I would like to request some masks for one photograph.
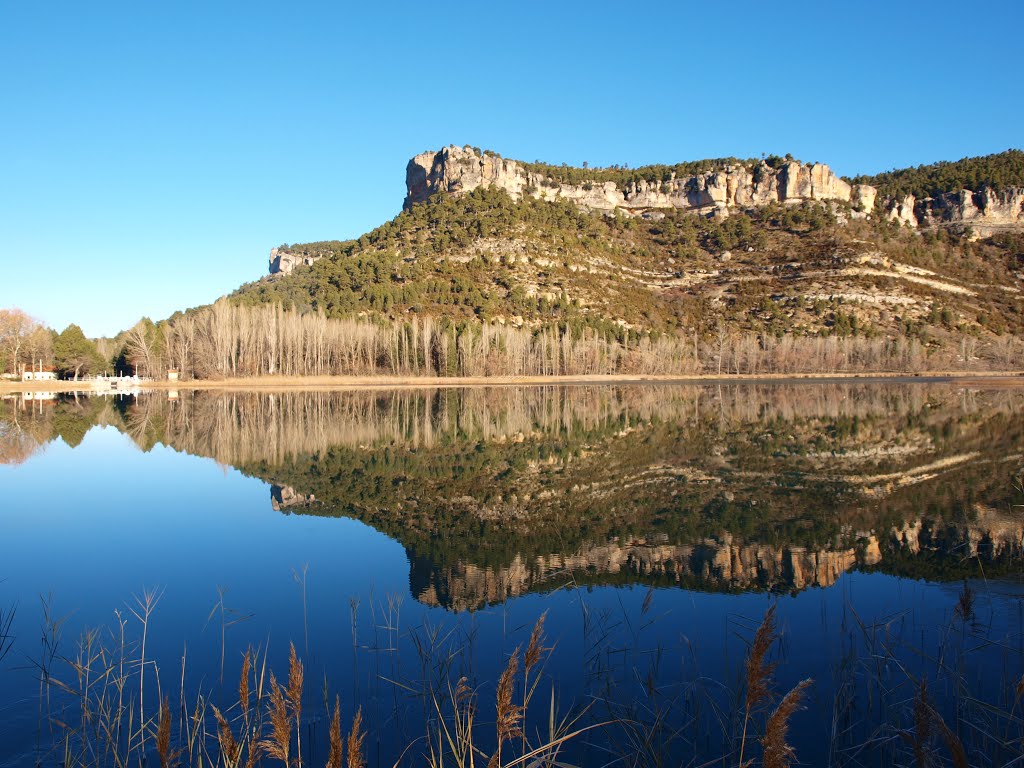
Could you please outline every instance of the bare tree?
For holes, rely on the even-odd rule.
[[[41,325],[22,310],[15,308],[9,309],[0,309],[0,348],[4,351],[7,364],[12,374],[17,374],[22,350],[27,340]]]

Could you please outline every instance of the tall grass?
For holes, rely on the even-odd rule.
[[[238,673],[238,686],[216,692],[186,681],[187,654],[183,653],[177,704],[147,645],[160,593],[144,592],[110,628],[86,630],[67,650],[51,605],[44,612],[45,642],[35,668],[42,679],[38,764],[75,767],[156,765],[204,768],[281,765],[365,768],[368,763],[463,768],[537,768],[581,764],[640,766],[704,764],[785,768],[799,762],[790,731],[802,728],[801,743],[809,742],[807,703],[833,713],[834,728],[814,735],[828,743],[831,764],[952,765],[1009,765],[1019,753],[1024,727],[1021,709],[1024,681],[1018,669],[986,697],[970,689],[959,651],[976,652],[985,627],[964,617],[979,613],[975,592],[964,589],[949,608],[950,626],[940,631],[940,655],[926,663],[927,674],[914,673],[907,659],[923,649],[899,648],[892,624],[913,616],[888,617],[882,624],[864,624],[850,608],[843,620],[853,644],[841,663],[850,685],[835,685],[835,701],[814,700],[819,686],[804,678],[781,694],[777,676],[799,662],[787,658],[776,605],[770,607],[758,625],[742,632],[749,640],[742,660],[734,660],[735,684],[703,677],[695,649],[685,644],[697,674],[666,678],[665,648],[647,643],[644,636],[659,620],[656,591],[649,590],[639,608],[597,612],[580,596],[586,674],[580,700],[565,708],[559,700],[557,672],[572,660],[551,661],[559,644],[546,641],[547,613],[540,616],[491,677],[472,668],[474,628],[421,625],[380,635],[375,625],[359,636],[356,601],[351,604],[354,641],[366,657],[397,654],[400,643],[413,646],[417,670],[366,666],[374,687],[347,701],[325,677],[321,703],[310,689],[307,662],[290,643],[286,666],[277,675],[267,647],[247,647],[227,669]],[[394,689],[423,716],[403,724],[400,709],[382,715],[377,709]],[[375,624],[399,625],[382,605],[372,611]]]

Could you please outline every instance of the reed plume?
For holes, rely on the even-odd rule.
[[[496,695],[496,706],[497,712],[496,723],[497,747],[488,764],[488,768],[498,768],[501,764],[501,755],[502,747],[505,742],[524,735],[519,726],[523,715],[523,709],[513,701],[513,696],[515,685],[515,677],[518,671],[520,647],[518,645],[513,652],[505,669],[499,679]]]
[[[272,670],[270,680],[271,691],[269,696],[268,711],[271,727],[271,737],[262,741],[260,745],[263,751],[267,756],[282,761],[286,767],[290,766],[290,755],[291,723],[284,691],[278,683]]]
[[[218,724],[218,741],[222,759],[226,765],[233,766],[237,761],[242,747],[236,742],[229,723],[218,708],[216,706],[212,706],[213,713]]]
[[[157,732],[156,746],[161,768],[169,768],[172,758],[170,751],[170,738],[171,714],[169,704],[169,699],[166,695],[161,703],[159,720]]]
[[[528,677],[533,668],[540,662],[543,653],[546,649],[543,648],[543,630],[547,612],[546,611],[541,614],[532,631],[531,635],[524,658],[524,669],[525,673]]]
[[[329,754],[326,768],[342,768],[343,764],[343,752],[344,748],[341,730],[340,707],[340,697],[336,696],[333,716],[329,731]]]
[[[290,643],[289,674],[287,696],[287,704],[295,723],[297,742],[297,763],[301,768],[302,762],[301,735],[301,722],[302,700],[304,677],[304,669],[302,663],[298,660],[294,644]]]
[[[363,742],[366,735],[362,727],[361,706],[356,712],[347,742],[348,753],[347,764],[347,768],[366,768],[366,762],[363,753]]]
[[[806,690],[812,683],[812,679],[805,679],[788,692],[768,719],[764,736],[761,741],[762,747],[762,768],[789,768],[795,756],[794,748],[787,743],[788,727],[791,716],[799,709]]]
[[[761,624],[757,630],[745,663],[746,691],[743,728],[740,742],[739,763],[740,768],[745,766],[743,759],[748,727],[752,713],[761,707],[769,699],[771,680],[776,664],[767,662],[766,656],[776,638],[775,614],[776,606],[772,605],[767,611]]]
[[[243,659],[239,685],[239,699],[244,719],[248,721],[250,698],[249,678],[252,664],[251,647],[246,649]]]

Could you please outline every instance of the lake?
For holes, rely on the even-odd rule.
[[[159,766],[161,729],[181,765],[208,764],[231,752],[213,709],[221,711],[241,760],[251,742],[272,737],[270,673],[287,682],[291,644],[305,673],[298,714],[289,703],[291,759],[325,765],[335,700],[344,734],[360,708],[368,765],[459,764],[459,744],[473,743],[481,767],[497,749],[496,697],[512,692],[501,765],[732,765],[761,757],[760,739],[777,702],[803,679],[813,680],[788,724],[798,761],[813,765],[914,764],[919,757],[950,763],[961,749],[972,764],[1002,765],[1019,756],[1023,729],[1017,685],[1024,673],[1024,389],[936,383],[821,383],[522,387],[328,392],[145,392],[135,396],[13,396],[0,401],[1,634],[11,643],[0,665],[0,766],[137,764],[142,756]],[[749,708],[746,663],[757,628],[773,606],[775,629],[763,661],[774,666],[768,694]],[[247,693],[239,686],[247,648]],[[449,738],[466,723],[472,738]],[[501,679],[514,654],[519,668]]]

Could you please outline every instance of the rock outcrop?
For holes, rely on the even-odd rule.
[[[903,550],[915,555],[923,550],[960,557],[980,557],[986,561],[1008,554],[1018,557],[1024,550],[1024,522],[984,505],[976,505],[971,524],[944,523],[923,518],[879,534],[851,531],[851,545],[815,550],[797,546],[777,546],[740,541],[728,534],[690,544],[670,544],[667,537],[615,539],[569,555],[553,553],[530,558],[518,553],[507,566],[495,569],[461,561],[438,568],[412,555],[411,592],[423,603],[459,611],[476,609],[539,589],[550,580],[572,573],[603,574],[627,573],[683,584],[698,585],[711,591],[758,590],[794,592],[834,584],[842,574],[858,566],[876,566],[884,562],[886,552]]]
[[[962,230],[970,227],[976,236],[987,237],[1000,231],[1024,228],[1024,187],[1009,187],[998,191],[987,187],[977,192],[965,189],[918,200],[912,194],[902,198],[889,198],[884,205],[887,218],[909,226],[922,228],[945,227]]]
[[[640,577],[654,577],[677,583],[699,583],[711,590],[747,590],[794,591],[831,585],[845,572],[857,564],[857,553],[853,548],[814,551],[801,547],[778,548],[761,544],[740,544],[727,535],[721,540],[708,540],[694,544],[678,545],[641,538],[616,540],[569,555],[553,554],[538,556],[531,560],[517,554],[508,566],[497,569],[459,562],[437,571],[425,564],[415,565],[411,577],[411,590],[418,600],[428,605],[438,605],[457,611],[476,609],[527,593],[540,587],[547,580],[574,572],[609,574],[628,572]]]
[[[790,204],[815,201],[849,204],[852,218],[864,218],[876,210],[879,191],[869,184],[851,184],[839,177],[824,163],[805,164],[791,159],[776,165],[765,162],[726,164],[705,172],[684,176],[671,175],[663,180],[638,179],[620,186],[613,181],[585,180],[577,184],[563,183],[520,162],[466,147],[447,146],[439,151],[430,151],[417,155],[407,163],[405,209],[438,194],[461,194],[484,186],[503,189],[516,201],[528,196],[547,201],[567,200],[587,210],[608,213],[619,211],[651,218],[663,215],[658,210],[676,209],[711,216],[726,216],[731,212],[775,203]],[[999,191],[987,188],[944,193],[933,198],[917,199],[913,196],[884,198],[878,206],[886,218],[914,228],[944,227],[964,232],[969,226],[976,237],[986,237],[1003,230],[1024,228],[1024,187],[1011,187]],[[289,274],[296,266],[312,264],[328,253],[295,251],[282,247],[271,250],[269,273]]]
[[[634,181],[620,188],[614,182],[586,181],[580,184],[560,183],[543,174],[530,171],[519,162],[465,148],[450,146],[436,152],[427,152],[416,156],[408,163],[406,208],[439,193],[455,194],[489,186],[503,189],[517,201],[526,194],[543,200],[569,200],[588,210],[607,212],[619,210],[629,213],[641,213],[654,209],[679,209],[708,214],[726,215],[730,209],[754,207],[774,202],[797,203],[810,200],[852,202],[869,210],[876,196],[874,188],[863,185],[851,185],[838,177],[824,164],[806,165],[791,159],[777,168],[762,161],[755,166],[731,165],[696,175],[670,178],[663,181]]]
[[[269,264],[269,273],[274,274],[279,273],[288,274],[298,265],[303,264],[310,265],[318,258],[317,256],[294,253],[280,248],[273,248],[270,253]]]
[[[284,246],[271,249],[269,269],[270,274],[289,274],[296,266],[309,265],[329,254],[329,251],[313,251],[309,250],[293,251]]]

